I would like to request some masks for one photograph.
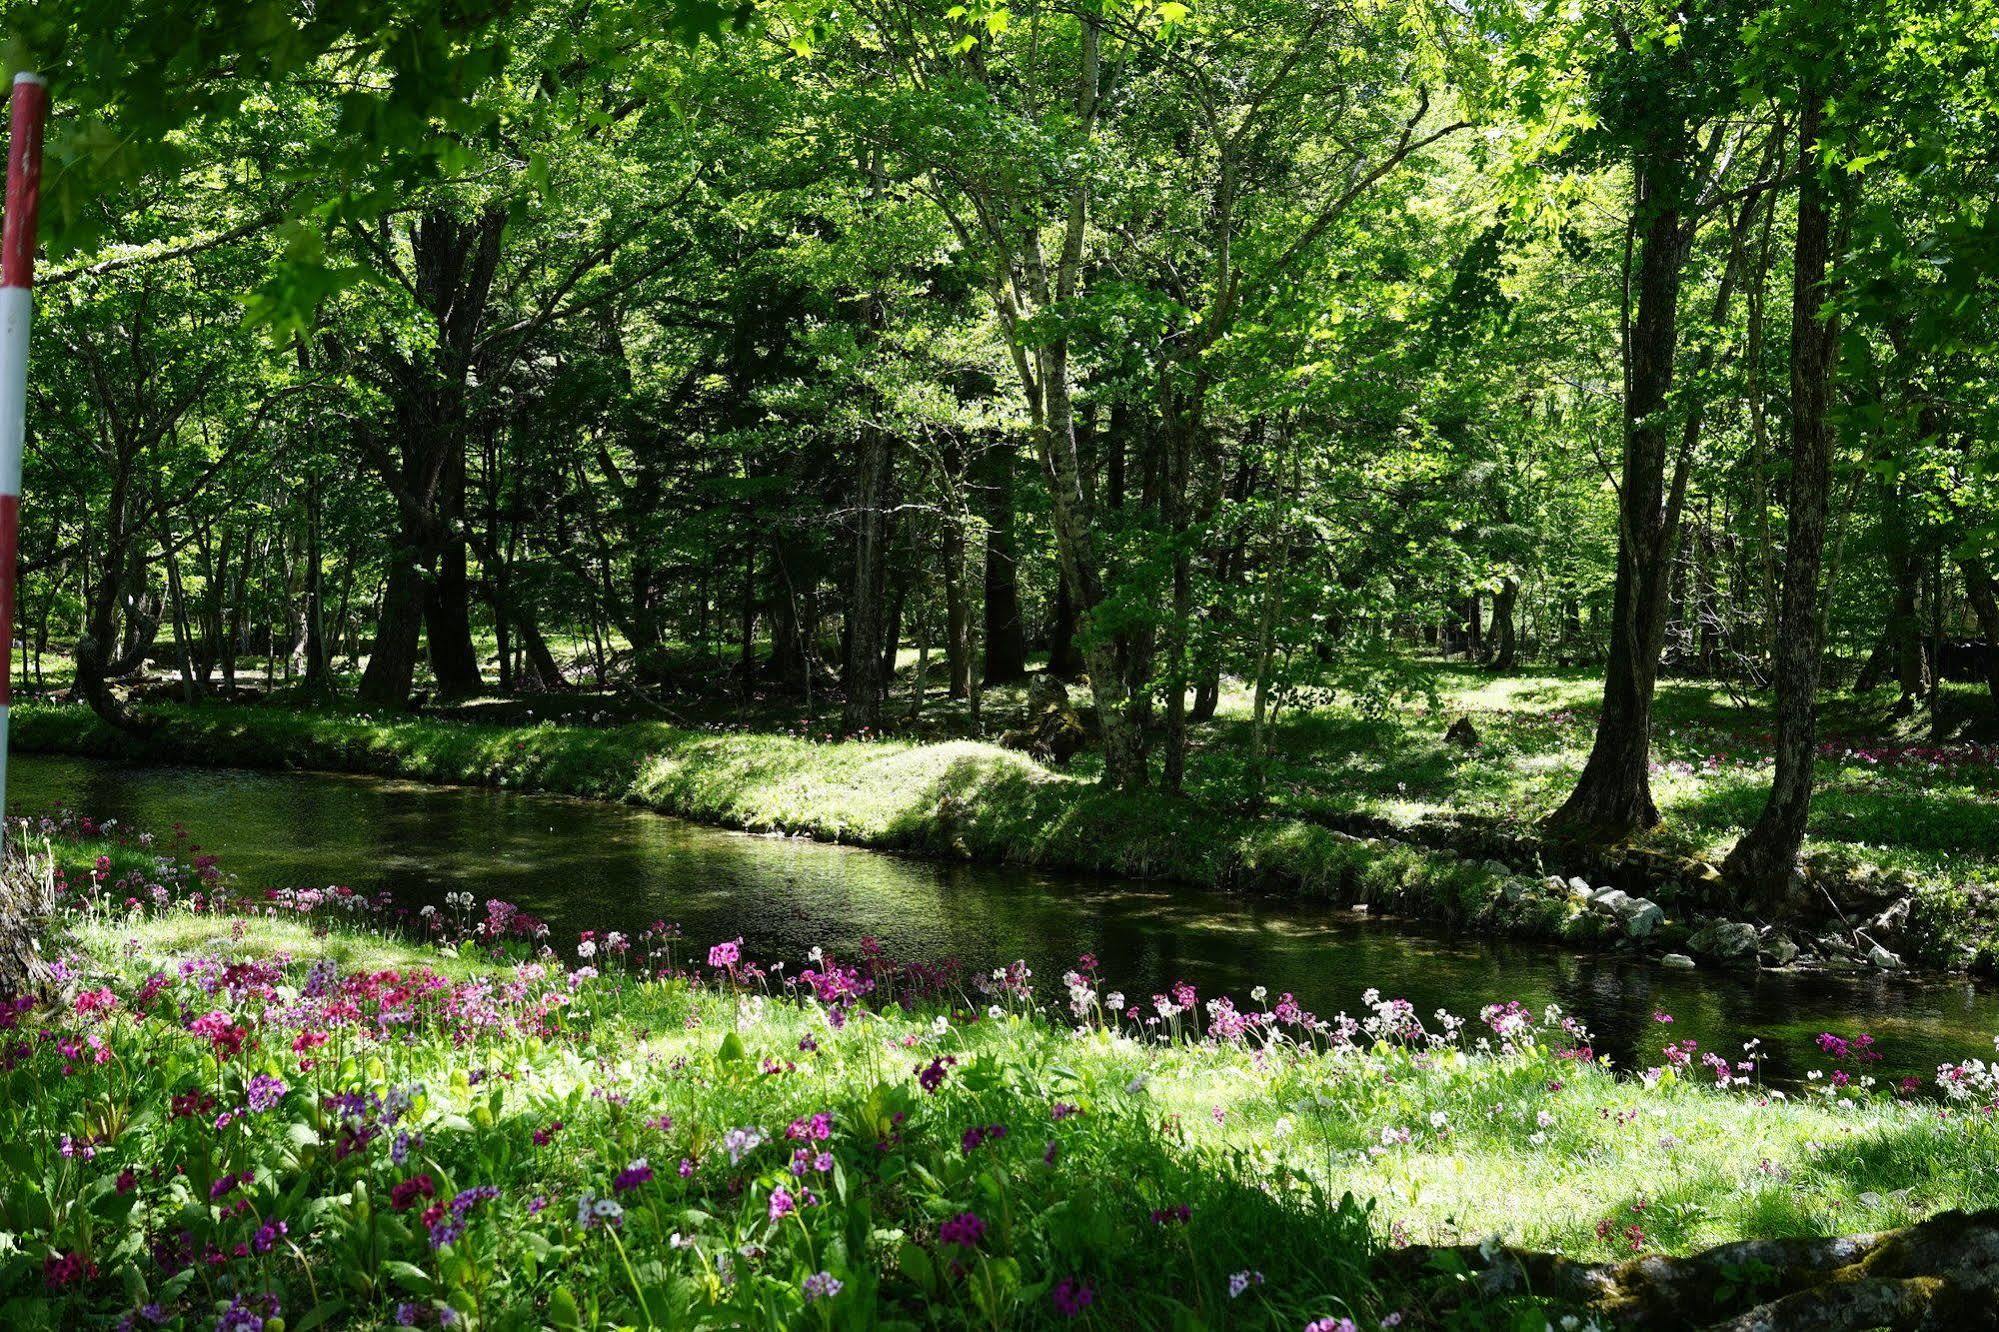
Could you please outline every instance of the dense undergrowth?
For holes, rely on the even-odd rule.
[[[1731,1238],[1881,1229],[1948,1207],[1999,1203],[1999,1080],[1976,1058],[1899,1089],[1872,1085],[1872,1041],[1859,1031],[1821,1037],[1825,1075],[1789,1096],[1760,1085],[1757,1050],[1699,1051],[1659,1015],[1657,1056],[1633,1077],[1604,1067],[1574,1019],[1496,1000],[1469,1021],[1368,993],[1353,1017],[1305,1014],[1286,996],[1120,995],[1086,957],[1058,982],[1009,965],[977,974],[876,955],[764,962],[728,941],[691,947],[665,922],[635,938],[587,935],[557,955],[539,923],[499,901],[415,914],[333,890],[236,897],[212,867],[136,837],[53,819],[59,1001],[11,1007],[0,1023],[0,1322],[11,1328],[98,1325],[295,1332],[317,1326],[1258,1327],[1331,1329],[1428,1326],[1452,1272],[1392,1282],[1377,1259],[1407,1244],[1499,1238],[1591,1257],[1684,1251]],[[1540,1326],[1552,1311],[1519,1292],[1456,1309],[1450,1326]]]

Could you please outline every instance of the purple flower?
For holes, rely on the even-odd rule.
[[[1068,1318],[1078,1318],[1094,1301],[1094,1291],[1086,1284],[1072,1277],[1065,1277],[1056,1283],[1050,1294],[1051,1302],[1059,1315]]]
[[[275,1076],[259,1073],[250,1080],[246,1093],[247,1108],[253,1113],[260,1113],[270,1110],[282,1100],[287,1090],[286,1084]]]
[[[780,1186],[772,1191],[768,1206],[768,1213],[771,1220],[776,1221],[792,1213],[796,1208],[796,1198],[787,1190]]]
[[[978,1244],[986,1229],[986,1224],[976,1213],[966,1211],[943,1222],[939,1231],[939,1238],[944,1243],[967,1249],[973,1248]]]
[[[808,1276],[803,1284],[803,1290],[806,1301],[810,1303],[822,1298],[830,1298],[838,1294],[844,1284],[829,1272],[821,1271]]]
[[[732,969],[740,962],[743,939],[739,937],[732,941],[715,945],[709,950],[708,963],[713,969]]]
[[[637,1188],[653,1179],[654,1173],[645,1158],[638,1158],[618,1173],[613,1182],[614,1192],[623,1193]]]

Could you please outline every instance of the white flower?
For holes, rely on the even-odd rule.
[[[1106,1001],[1109,1008],[1121,1011],[1125,1006],[1125,996],[1122,992],[1112,991],[1106,996]]]
[[[594,956],[597,950],[595,942],[585,940],[579,943],[577,949],[578,958],[588,959]]]
[[[1145,1091],[1149,1083],[1150,1077],[1146,1072],[1141,1071],[1132,1078],[1125,1089],[1128,1094],[1135,1094]]]
[[[822,962],[824,956],[823,947],[815,945],[808,953],[808,960],[816,964]]]
[[[1000,1006],[995,1004],[990,1006],[987,1011],[988,1018],[995,1021],[1001,1020],[1005,1015],[1004,1009]]]
[[[1258,985],[1251,990],[1251,997],[1254,1002],[1261,1004],[1266,1000],[1268,993],[1266,986]]]
[[[1290,1116],[1280,1116],[1275,1122],[1272,1129],[1273,1136],[1281,1139],[1287,1137],[1293,1132],[1294,1123]]]
[[[950,1025],[947,1017],[940,1014],[935,1017],[931,1024],[932,1035],[943,1036],[950,1030]]]

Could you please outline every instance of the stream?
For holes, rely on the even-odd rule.
[[[741,934],[749,956],[798,965],[815,944],[847,956],[869,935],[900,959],[958,959],[972,969],[1025,959],[1045,999],[1061,997],[1060,975],[1086,950],[1097,956],[1106,985],[1140,1002],[1180,978],[1245,1005],[1255,985],[1323,1014],[1360,1011],[1363,990],[1408,998],[1425,1017],[1441,1006],[1473,1018],[1485,1003],[1515,998],[1536,1009],[1552,1001],[1582,1016],[1596,1035],[1595,1048],[1627,1067],[1656,1064],[1664,1041],[1689,1039],[1734,1058],[1748,1037],[1763,1039],[1766,1075],[1781,1084],[1817,1066],[1816,1034],[1872,1032],[1884,1055],[1880,1075],[1931,1075],[1940,1061],[1992,1056],[1999,995],[1964,981],[1672,970],[1627,957],[1572,954],[1548,945],[1447,934],[1408,922],[1368,919],[1315,904],[1017,867],[941,862],[806,841],[722,831],[624,806],[351,776],[129,765],[93,759],[17,754],[9,764],[9,814],[68,809],[168,837],[176,825],[244,889],[339,884],[370,893],[385,889],[414,908],[459,890],[509,900],[549,921],[556,946],[567,951],[579,929],[638,931],[656,919],[679,923],[694,950]]]

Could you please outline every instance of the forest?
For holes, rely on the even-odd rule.
[[[1964,1050],[1998,1021],[1999,862],[1999,3],[1976,0],[5,0],[8,64],[48,82],[20,508],[0,1008],[1,1086],[89,1066],[61,1022],[146,1044],[153,1079],[19,1123],[0,1196],[0,1322],[22,1326],[676,1326],[1535,1327],[1568,1313],[1629,1327],[1986,1327],[1999,1251],[1998,1075]],[[972,905],[924,879],[922,907],[830,907],[761,861],[734,919],[698,897],[600,892],[631,867],[549,809],[548,872],[499,889],[467,869],[531,854],[498,804],[327,867],[330,822],[259,823],[282,800],[395,814],[342,787],[206,786],[222,768],[321,772],[612,801],[698,823],[1000,868],[1039,905]],[[1104,884],[1246,931],[1339,919],[1561,958],[1491,963],[1529,1006],[1426,971],[1419,952],[1299,954],[1105,913]],[[122,1140],[183,1160],[186,1179],[95,1190],[75,1155]],[[1690,1145],[1676,1198],[1629,1183],[1662,1167],[1626,1115],[1670,1118]],[[1047,1097],[1085,1121],[1072,1183],[1038,1183]],[[1420,1002],[1326,1020],[1380,965],[1403,966]],[[867,1037],[834,1054],[850,1013],[922,1055],[899,1084]],[[745,1159],[797,1115],[793,1164],[757,1177]],[[737,940],[675,960],[676,912]],[[1102,1182],[1136,1175],[1150,1218],[1116,1215]],[[1906,1015],[1892,1080],[1866,1028]],[[1964,1002],[1907,997],[1905,973],[1947,978]],[[289,1148],[255,1126],[272,1104],[299,1107]],[[814,971],[762,970],[749,954],[810,949]],[[480,1049],[523,1079],[487,1098]],[[1156,1003],[1111,995],[1099,951]],[[569,1121],[575,1161],[528,1161]],[[1867,1222],[1878,1248],[1807,1249]],[[1309,1274],[1287,1253],[1311,1244],[1345,1256]],[[1425,997],[1483,1015],[1425,1027]],[[1258,967],[1298,990],[1267,1005]],[[1616,966],[1615,996],[1573,968]]]

